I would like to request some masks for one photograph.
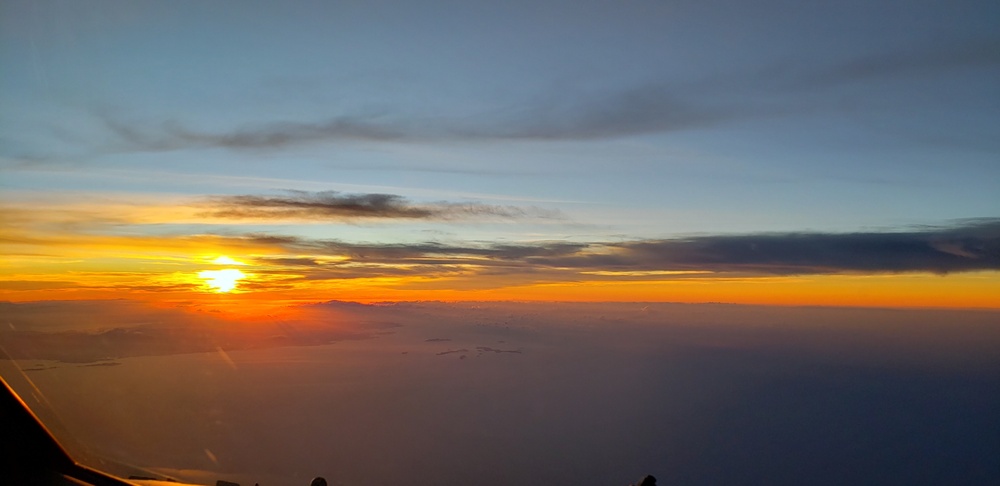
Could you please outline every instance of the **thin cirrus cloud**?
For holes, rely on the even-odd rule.
[[[421,204],[414,203],[401,196],[392,194],[347,194],[334,191],[324,191],[314,192],[290,190],[283,195],[231,195],[209,197],[202,205],[203,209],[202,216],[221,218],[269,220],[301,219],[323,221],[366,219],[443,220],[482,218],[518,219],[523,218],[541,218],[558,219],[563,218],[559,212],[540,208],[468,203],[441,202]]]
[[[338,261],[330,262],[317,258],[282,262],[299,267],[312,267],[342,278],[364,266],[385,267],[417,265],[432,273],[434,265],[465,265],[477,267],[479,272],[496,271],[503,273],[566,273],[619,272],[647,278],[663,278],[662,272],[677,271],[677,278],[688,278],[690,271],[752,275],[862,274],[915,272],[948,273],[1000,269],[1000,219],[987,219],[966,222],[956,226],[900,232],[751,234],[743,235],[714,235],[680,239],[642,240],[612,243],[583,243],[549,242],[497,245],[449,245],[438,243],[394,244],[358,244],[332,240],[314,240],[296,237],[268,235],[250,235],[243,237],[256,243],[280,247],[289,252],[336,256]],[[361,273],[372,276],[369,268]]]
[[[658,80],[612,90],[580,92],[562,90],[500,111],[514,116],[480,113],[476,121],[440,119],[423,120],[417,123],[404,116],[341,114],[313,122],[291,121],[268,122],[220,132],[198,130],[175,121],[144,123],[133,120],[126,121],[103,111],[96,114],[122,144],[124,150],[163,151],[213,147],[237,150],[271,150],[318,142],[456,140],[594,140],[701,128],[741,119],[792,113],[806,108],[789,99],[772,105],[764,106],[729,96],[733,93],[754,94],[823,89],[843,84],[917,76],[970,68],[993,67],[1000,65],[1000,40],[986,39],[966,42],[945,42],[938,45],[921,45],[817,65],[811,60],[774,65],[754,71],[735,72],[708,78],[692,84]]]
[[[873,54],[853,59],[799,76],[797,80],[792,80],[790,84],[797,87],[820,87],[865,80],[889,78],[899,76],[916,76],[932,74],[954,69],[993,67],[1000,66],[1000,39],[986,39],[962,42],[950,42],[916,47],[911,49]]]
[[[414,138],[417,134],[377,118],[349,115],[344,115],[313,123],[301,122],[276,122],[250,128],[244,128],[222,133],[210,133],[195,130],[173,121],[145,126],[134,121],[127,122],[108,113],[96,113],[104,125],[124,143],[125,148],[147,151],[166,151],[214,147],[238,150],[277,149],[305,143],[323,141],[384,141]]]
[[[442,119],[412,123],[398,117],[343,114],[315,122],[278,121],[248,126],[225,132],[200,131],[175,121],[152,123],[122,119],[106,113],[97,114],[105,127],[116,136],[121,145],[113,150],[160,152],[191,149],[220,148],[235,150],[278,150],[311,143],[357,142],[546,140],[594,140],[698,128],[752,115],[739,107],[698,104],[687,100],[667,83],[659,82],[619,90],[568,97],[560,95],[506,111],[517,111],[518,115],[511,117],[480,114],[478,122]]]
[[[449,130],[453,137],[465,139],[550,140],[592,140],[607,139],[652,133],[671,132],[704,127],[755,115],[738,106],[723,106],[697,102],[685,95],[684,91],[666,82],[655,82],[618,90],[594,93],[576,93],[570,96],[560,93],[522,110],[522,116],[486,126]]]

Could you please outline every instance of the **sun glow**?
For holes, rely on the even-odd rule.
[[[221,265],[246,265],[246,264],[233,259],[227,256],[223,255],[218,257],[211,261],[211,263]]]
[[[207,270],[199,272],[198,276],[206,281],[206,285],[212,288],[217,292],[224,293],[229,292],[235,289],[239,280],[243,279],[247,276],[239,270],[235,269],[224,269],[220,270]]]

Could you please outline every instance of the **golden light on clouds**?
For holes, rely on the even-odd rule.
[[[905,232],[713,235],[698,238],[557,244],[547,241],[512,244],[467,243],[356,243],[297,235],[267,235],[242,231],[235,234],[141,234],[145,218],[130,219],[116,213],[118,206],[74,208],[68,203],[58,207],[8,207],[0,200],[0,301],[136,298],[159,301],[241,302],[239,307],[271,301],[292,302],[326,301],[332,298],[365,302],[409,300],[517,300],[716,302],[770,305],[997,308],[1000,274],[988,249],[995,244],[995,222]],[[920,250],[910,256],[897,254],[899,245]],[[131,224],[133,231],[121,234],[121,224]]]
[[[224,269],[220,270],[207,270],[199,272],[198,276],[205,280],[205,284],[217,292],[223,293],[232,291],[237,287],[238,281],[247,277],[244,273],[237,269]]]

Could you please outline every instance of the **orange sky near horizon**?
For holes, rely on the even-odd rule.
[[[214,307],[251,309],[279,307],[284,304],[333,300],[365,302],[394,301],[484,301],[507,300],[600,302],[711,302],[785,306],[808,305],[830,306],[964,308],[1000,309],[1000,272],[976,272],[941,275],[922,273],[859,275],[749,276],[708,275],[645,278],[589,279],[584,274],[571,281],[532,281],[528,276],[503,276],[495,278],[488,275],[380,277],[308,280],[290,270],[269,269],[261,265],[241,266],[212,264],[206,257],[189,263],[176,262],[165,270],[146,262],[129,269],[120,262],[112,269],[76,271],[70,263],[39,266],[43,271],[28,274],[11,272],[11,265],[5,265],[0,276],[0,300],[14,301],[116,299],[123,298],[162,303],[185,301]],[[246,275],[237,281],[232,292],[221,292],[209,282],[207,273],[230,269]]]
[[[792,306],[797,305],[1000,309],[1000,270],[957,271],[941,275],[925,271],[891,272],[803,266],[800,274],[766,266],[714,266],[709,258],[702,268],[693,264],[644,260],[650,253],[640,240],[631,247],[600,243],[581,245],[545,261],[563,242],[526,242],[515,250],[536,252],[526,257],[503,253],[506,247],[470,244],[451,246],[419,242],[377,245],[353,244],[248,233],[231,236],[190,232],[170,235],[149,234],[145,222],[126,232],[114,233],[115,225],[92,218],[61,220],[60,210],[12,211],[18,217],[0,221],[5,236],[0,241],[0,300],[14,301],[104,299],[131,299],[161,303],[194,302],[219,308],[234,307],[249,311],[294,303],[338,300],[363,302],[436,300],[441,301],[530,300],[534,301],[705,302]],[[950,257],[965,256],[971,250],[931,242],[932,250]],[[615,258],[633,258],[635,265],[615,263]],[[822,259],[823,248],[810,252]],[[665,247],[656,251],[684,251]],[[221,292],[232,285],[233,292]]]

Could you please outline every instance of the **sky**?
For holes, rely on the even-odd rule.
[[[510,300],[711,302],[794,305],[1000,308],[1000,285],[1000,4],[987,1],[851,1],[810,4],[789,1],[543,2],[3,1],[0,11],[0,300],[19,301],[127,298],[166,304],[184,302],[237,310],[315,301]]]
[[[996,484],[998,359],[1000,298],[1000,3],[993,1],[505,1],[134,1],[0,0],[0,375],[15,381],[44,421],[98,456],[208,485],[226,477],[242,484],[303,484],[320,473],[336,484],[621,484],[653,473],[665,484]]]

